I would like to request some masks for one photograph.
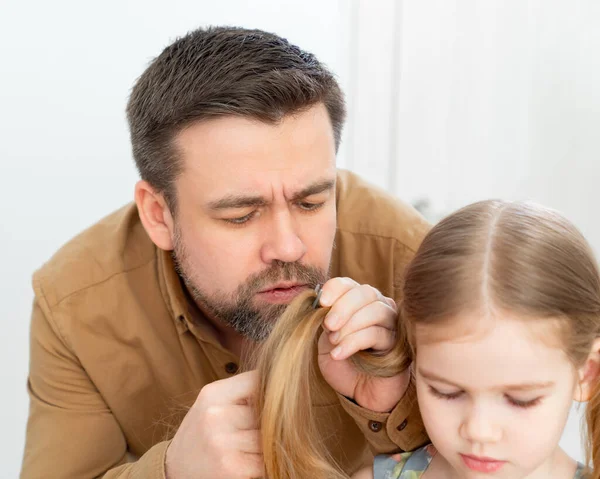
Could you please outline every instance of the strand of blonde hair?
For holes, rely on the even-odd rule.
[[[329,308],[312,308],[316,295],[313,291],[303,293],[290,304],[255,357],[254,362],[260,378],[256,407],[260,423],[266,479],[345,479],[349,477],[335,461],[323,443],[323,437],[332,431],[320,431],[312,407],[325,385],[318,368],[317,361],[318,340],[323,330],[322,324]],[[381,355],[365,352],[358,353],[351,358],[357,368],[365,374],[390,377],[406,369],[409,363],[404,340],[398,340],[392,352]]]

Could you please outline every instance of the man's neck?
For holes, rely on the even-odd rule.
[[[207,314],[190,298],[189,299],[195,311],[192,314],[205,322],[220,344],[229,351],[239,358],[251,352],[255,344],[243,336],[230,326],[215,318]]]
[[[227,324],[208,314],[198,305],[185,285],[181,280],[182,287],[188,303],[188,309],[193,318],[198,322],[202,322],[211,332],[220,344],[224,348],[232,353],[238,358],[247,358],[253,351],[256,343],[244,337],[233,328]]]
[[[241,358],[242,354],[246,354],[249,352],[248,348],[252,346],[249,341],[234,330],[228,326],[224,327],[222,325],[214,324],[213,320],[208,319],[215,328],[217,338],[223,347],[233,353],[239,358]]]

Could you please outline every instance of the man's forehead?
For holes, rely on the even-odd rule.
[[[324,106],[318,105],[304,112],[286,116],[277,122],[265,122],[250,118],[235,116],[226,116],[198,122],[190,125],[178,133],[175,139],[176,147],[185,160],[185,168],[206,168],[211,164],[220,164],[225,166],[229,163],[238,164],[258,162],[265,159],[276,160],[270,167],[285,167],[287,158],[303,157],[304,162],[323,157],[335,157],[335,140],[328,114]]]
[[[318,120],[323,112],[311,111],[286,119],[279,125],[272,125],[235,118],[225,118],[190,127],[180,135],[177,141],[183,161],[183,172],[178,181],[183,195],[190,194],[203,204],[217,201],[227,196],[260,196],[270,201],[279,198],[292,198],[302,190],[324,181],[334,181],[336,175],[334,142],[328,118]]]

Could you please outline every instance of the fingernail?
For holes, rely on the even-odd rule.
[[[331,314],[328,314],[325,320],[326,325],[330,330],[334,330],[337,325],[338,320],[338,316],[334,313],[329,313]]]
[[[330,306],[330,297],[327,293],[323,292],[321,294],[320,300],[320,304],[323,306]]]
[[[331,355],[334,359],[338,359],[341,356],[342,350],[341,346],[339,346],[337,347],[331,351]]]
[[[335,332],[331,334],[330,333],[329,339],[332,344],[337,344],[339,340],[340,336],[340,334],[339,332]]]

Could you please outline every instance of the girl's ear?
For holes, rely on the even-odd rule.
[[[574,395],[574,400],[580,402],[585,402],[590,399],[595,386],[600,377],[600,338],[597,338],[593,343],[591,350],[584,364],[578,371],[578,383]]]

